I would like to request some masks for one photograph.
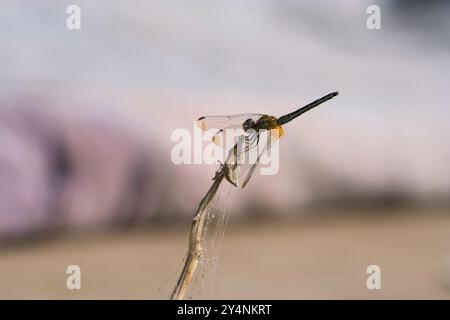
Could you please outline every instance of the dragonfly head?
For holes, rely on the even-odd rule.
[[[244,131],[251,130],[249,129],[254,129],[256,124],[256,122],[254,120],[249,118],[250,119],[248,119],[243,123],[243,127]]]

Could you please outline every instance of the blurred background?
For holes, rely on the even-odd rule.
[[[246,189],[234,192],[231,216],[213,286],[208,298],[261,298],[306,299],[450,298],[450,110],[447,97],[450,84],[450,4],[446,1],[324,1],[265,0],[191,1],[61,1],[42,0],[38,2],[3,0],[0,19],[0,298],[166,299],[181,268],[187,244],[190,221],[217,168],[213,165],[176,165],[171,162],[171,133],[178,128],[193,129],[193,121],[202,115],[253,112],[281,115],[335,90],[341,95],[285,127],[286,135],[280,142],[281,165],[277,176],[254,176]],[[66,268],[73,263],[82,269],[82,290],[66,290]],[[380,265],[382,290],[366,289],[366,267],[373,264]],[[372,4],[380,5],[382,30],[368,30],[366,8]],[[68,30],[66,9],[71,3],[81,7],[81,30]]]

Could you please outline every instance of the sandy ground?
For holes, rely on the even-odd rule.
[[[302,219],[276,221],[265,220],[254,223],[231,223],[228,227],[213,288],[208,298],[241,298],[310,299],[314,298],[337,299],[425,298],[450,299],[450,215],[425,210],[417,214],[411,215],[398,214],[393,216],[381,215],[377,211],[370,215],[352,215]],[[165,228],[106,233],[93,235],[64,236],[27,245],[3,247],[0,253],[0,299],[30,298],[85,299],[163,299],[167,298],[181,266],[186,247],[188,221],[186,227],[170,229]],[[66,267],[72,264],[80,265],[82,272],[82,290],[66,290]],[[372,264],[381,266],[381,290],[368,290],[366,286],[366,267]]]

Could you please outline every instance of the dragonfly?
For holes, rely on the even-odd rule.
[[[274,142],[281,138],[284,134],[283,126],[301,115],[338,95],[338,92],[332,92],[296,110],[278,118],[267,114],[252,113],[248,113],[220,116],[204,116],[199,118],[196,122],[197,126],[204,131],[211,130],[217,130],[212,137],[212,142],[221,147],[225,147],[226,137],[226,132],[239,129],[243,132],[230,150],[228,158],[222,166],[226,171],[225,178],[232,184],[237,187],[241,177],[244,177],[242,184],[242,189],[246,186],[257,167],[263,154],[269,151]],[[242,164],[238,160],[244,155],[258,146],[259,151],[256,160],[250,166],[246,167],[242,170],[237,170]],[[266,138],[263,144],[261,138],[264,131]]]

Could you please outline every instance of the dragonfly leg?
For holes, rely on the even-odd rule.
[[[219,169],[215,172],[214,178],[213,176],[212,180],[217,180],[220,176],[224,174],[224,164],[220,161],[218,161],[219,165]]]
[[[229,164],[222,163],[221,161],[218,161],[220,166],[218,170],[215,172],[215,176],[211,179],[214,180],[220,179],[221,176],[224,176],[230,183],[236,187],[237,187],[237,185],[232,176],[232,174],[233,168],[232,170]]]
[[[227,180],[233,185],[236,187],[237,187],[237,184],[234,177],[233,176],[233,171],[230,167],[229,165],[224,165],[223,170],[224,168],[225,176],[226,180]]]

